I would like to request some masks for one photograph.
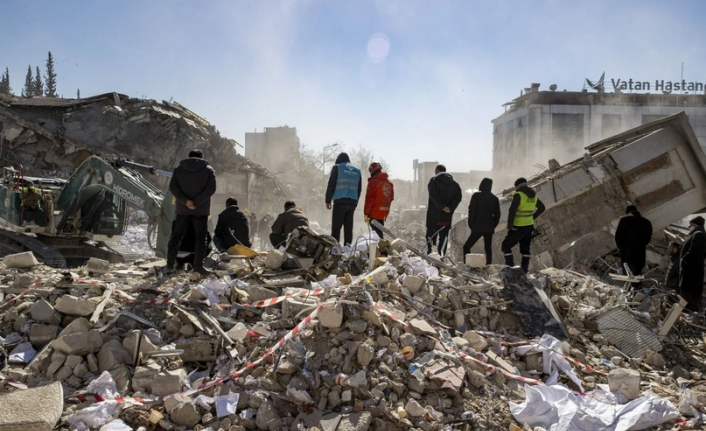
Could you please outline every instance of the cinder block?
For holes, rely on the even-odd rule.
[[[104,260],[91,257],[86,263],[86,268],[90,273],[99,274],[104,274],[110,272],[110,263]]]
[[[486,256],[483,254],[466,254],[465,259],[465,264],[473,268],[482,268],[486,266]]]
[[[5,256],[3,259],[7,268],[31,268],[39,264],[39,263],[32,251]]]

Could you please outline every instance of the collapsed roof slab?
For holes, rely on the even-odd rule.
[[[682,112],[641,126],[589,146],[584,157],[553,170],[548,170],[529,181],[548,210],[536,221],[536,235],[532,244],[532,266],[538,270],[548,264],[558,267],[568,267],[574,260],[590,259],[607,254],[615,249],[614,232],[627,204],[635,204],[645,217],[652,221],[654,232],[658,232],[675,221],[706,208],[706,158],[688,121],[686,114]],[[514,191],[509,189],[500,195],[502,217],[494,238],[494,252],[497,260],[502,259],[500,245],[505,235],[507,214]],[[466,219],[454,225],[452,236],[457,254],[469,233]],[[482,244],[478,243],[474,249],[482,253]]]

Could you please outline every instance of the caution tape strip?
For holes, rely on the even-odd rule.
[[[607,376],[608,374],[607,372],[595,369],[590,366],[579,361],[567,355],[564,355],[564,358],[568,360],[578,366],[590,372],[593,372],[600,375]]]
[[[242,305],[243,307],[262,308],[269,307],[277,304],[289,298],[303,296],[316,296],[324,293],[325,289],[319,289],[311,290],[303,289],[298,292],[291,293],[285,295],[249,303]]]
[[[392,320],[406,327],[410,327],[410,324],[401,319],[392,313],[383,306],[379,304],[375,303],[375,310],[384,315],[388,317]]]
[[[66,397],[65,396],[65,400],[74,400],[80,402],[110,402],[125,403],[129,402],[140,403],[149,403],[154,402],[157,400],[141,398],[121,397],[109,398],[96,394],[83,394],[81,395],[74,395]]]
[[[535,379],[527,378],[507,371],[500,367],[488,364],[473,357],[462,352],[459,352],[460,357],[464,359],[469,360],[485,367],[492,370],[501,372],[504,375],[515,380],[535,385],[544,385],[545,383],[539,380]]]
[[[0,381],[6,381],[6,383],[18,389],[20,389],[24,390],[28,389],[28,386],[22,383],[15,379],[11,378],[8,376],[2,373],[0,373]]]

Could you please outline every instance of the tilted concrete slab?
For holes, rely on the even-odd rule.
[[[619,220],[628,204],[635,204],[644,216],[652,222],[655,233],[686,216],[706,209],[706,158],[688,121],[686,114],[682,112],[638,127],[589,146],[583,158],[531,178],[530,184],[548,209],[535,224],[537,232],[532,244],[532,269],[542,269],[537,258],[541,253],[549,253],[556,267],[567,267],[575,259],[590,259],[607,254],[615,249],[614,234]],[[500,195],[502,217],[494,238],[494,263],[502,263],[501,242],[505,236],[508,211],[514,190],[507,190]],[[465,219],[455,223],[452,231],[453,251],[460,259],[461,247],[470,233]],[[482,240],[473,248],[473,252],[482,252]],[[520,264],[519,251],[515,248],[515,263]]]
[[[48,385],[21,391],[17,391],[6,394],[0,395],[0,431],[51,431],[55,426],[61,417],[63,409],[63,390],[60,381]]]

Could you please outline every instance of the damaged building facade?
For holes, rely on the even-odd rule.
[[[537,270],[546,267],[566,267],[576,260],[603,256],[615,250],[614,235],[619,220],[628,204],[635,204],[644,216],[652,222],[655,233],[691,214],[696,213],[706,208],[706,157],[685,113],[680,113],[638,127],[588,146],[584,157],[562,166],[556,166],[530,179],[530,186],[537,190],[538,196],[548,209],[535,223],[536,232],[532,245],[532,263]],[[496,259],[502,256],[500,245],[504,237],[508,210],[514,191],[510,190],[500,195],[502,217],[494,238],[494,251]],[[457,253],[470,233],[465,218],[454,225],[452,235]],[[478,252],[483,252],[480,243],[473,248]]]
[[[108,93],[84,99],[36,98],[24,99],[0,94],[0,165],[22,168],[26,175],[67,178],[81,162],[91,155],[123,157],[141,163],[170,171],[194,148],[202,149],[206,158],[216,169],[219,186],[212,209],[215,214],[222,209],[227,196],[235,196],[243,207],[249,207],[255,210],[279,208],[286,197],[274,178],[267,170],[236,152],[235,141],[223,137],[211,123],[176,102],[135,99],[118,93]],[[164,189],[167,184],[164,178],[151,177],[156,185]]]
[[[540,91],[540,84],[534,83],[519,97],[505,104],[505,112],[493,120],[493,177],[503,186],[511,186],[517,175],[529,176],[547,168],[547,161],[554,158],[563,164],[580,157],[589,144],[678,112],[685,112],[702,148],[706,147],[706,94],[673,94],[666,92],[657,94],[641,93],[623,93],[619,85],[613,92],[604,92],[602,86],[599,92],[579,91]]]

